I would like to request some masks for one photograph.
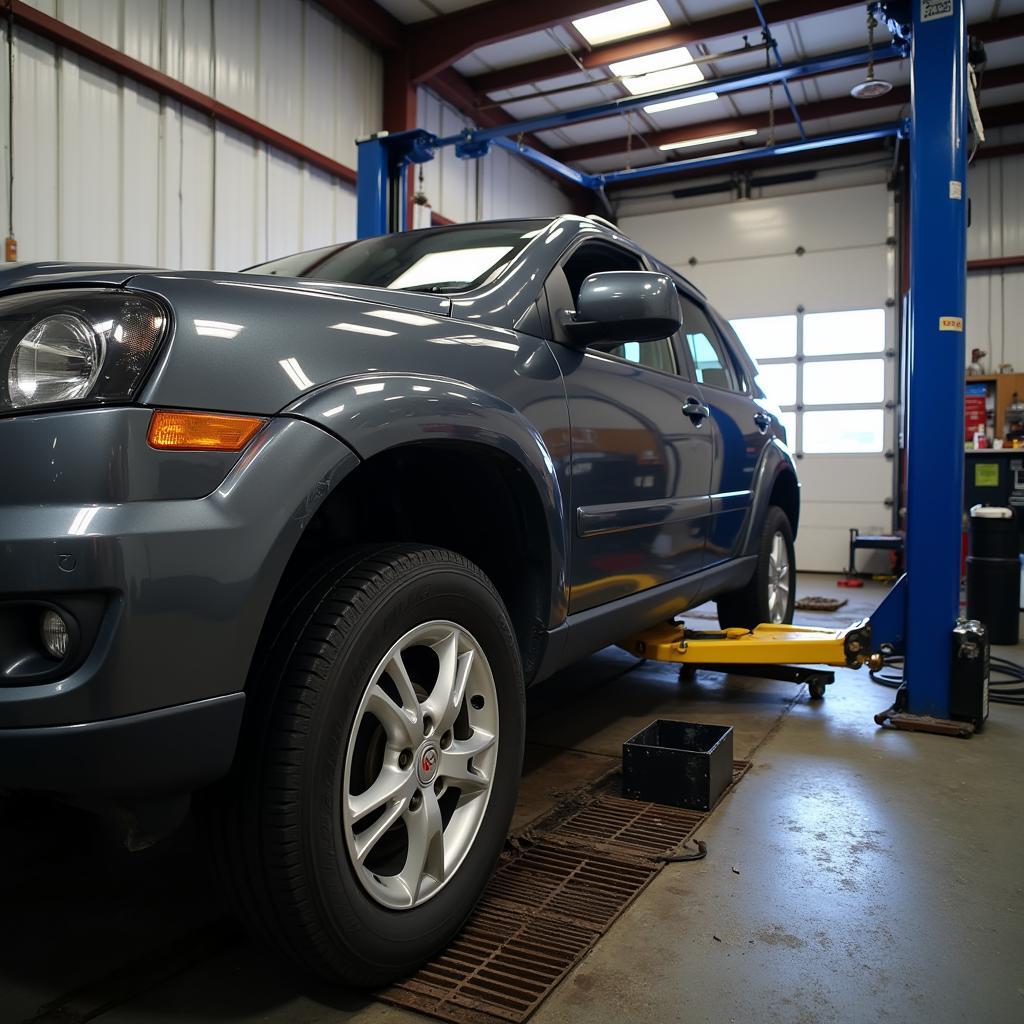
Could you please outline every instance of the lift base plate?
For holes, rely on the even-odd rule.
[[[875,715],[875,723],[885,727],[905,731],[930,733],[967,739],[974,735],[976,728],[973,722],[951,720],[910,714],[892,707]]]

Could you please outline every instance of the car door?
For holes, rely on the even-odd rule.
[[[704,565],[709,566],[736,556],[752,505],[752,487],[757,463],[769,438],[770,416],[754,402],[740,362],[731,352],[729,343],[714,315],[698,297],[679,289],[684,325],[676,345],[688,362],[704,403],[710,410],[709,432],[714,440],[713,466],[709,491],[711,514],[705,550]]]
[[[581,284],[589,274],[609,270],[648,269],[641,255],[606,241],[587,241],[570,252],[548,278],[546,287],[551,333],[565,383],[570,423],[570,506],[574,511],[570,574],[570,613],[578,612],[687,575],[701,569],[708,525],[713,435],[701,412],[698,392],[692,384],[670,338],[652,342],[628,342],[602,350],[571,345],[561,323],[566,311],[574,312]],[[692,418],[683,410],[689,404]]]

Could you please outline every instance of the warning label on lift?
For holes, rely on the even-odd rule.
[[[939,331],[948,331],[963,332],[963,318],[955,316],[943,316],[939,318]]]
[[[952,0],[921,0],[920,19],[923,22],[953,15],[952,14]]]

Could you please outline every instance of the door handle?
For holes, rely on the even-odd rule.
[[[753,418],[754,422],[762,434],[766,433],[771,424],[772,420],[770,416],[762,411],[754,414]]]
[[[692,420],[694,424],[699,426],[702,420],[710,416],[710,410],[708,406],[699,401],[695,398],[690,397],[682,407],[683,414]]]

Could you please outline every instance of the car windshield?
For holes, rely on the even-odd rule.
[[[462,292],[481,285],[494,278],[550,222],[543,220],[522,220],[420,230],[396,234],[313,250],[248,268],[245,273],[298,277],[400,290],[440,293]]]

